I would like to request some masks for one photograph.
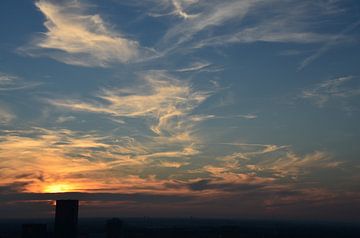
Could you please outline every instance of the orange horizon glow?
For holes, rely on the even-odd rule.
[[[56,184],[52,184],[45,186],[42,192],[47,193],[61,193],[72,192],[76,190],[76,186],[73,185],[69,183],[54,183]]]

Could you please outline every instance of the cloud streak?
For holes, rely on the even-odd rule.
[[[3,108],[0,103],[0,126],[1,124],[6,125],[10,123],[15,119],[16,119],[16,118],[15,114],[14,114],[6,108]]]
[[[150,127],[151,131],[158,135],[171,134],[179,138],[187,136],[179,132],[186,127],[186,120],[191,119],[190,113],[208,97],[209,92],[198,92],[193,90],[187,82],[183,82],[161,71],[152,71],[140,76],[144,86],[140,88],[104,89],[95,97],[106,103],[94,102],[85,102],[74,100],[49,99],[49,103],[55,106],[75,111],[80,111],[104,114],[117,118],[148,118],[156,121]]]
[[[59,3],[53,1],[39,0],[35,4],[46,19],[44,25],[47,31],[33,40],[29,46],[19,49],[26,53],[35,56],[47,56],[64,63],[68,64],[91,67],[92,66],[107,67],[114,63],[125,63],[138,60],[140,56],[145,57],[150,51],[141,48],[136,40],[132,40],[110,28],[104,21],[100,15],[88,13],[88,6],[78,1],[70,0]]]
[[[321,108],[325,106],[325,104],[332,100],[343,100],[348,98],[355,97],[360,95],[360,89],[356,88],[350,87],[349,83],[352,81],[357,80],[357,78],[350,76],[344,76],[324,81],[316,85],[311,89],[307,89],[303,91],[301,97],[308,100],[312,101],[317,106]]]
[[[337,35],[329,37],[329,40],[325,41],[325,44],[313,54],[303,60],[298,67],[298,70],[302,70],[307,66],[320,57],[333,47],[335,45],[339,43],[343,39],[346,34],[350,32],[356,28],[360,25],[360,21],[358,21],[352,24],[347,27]]]
[[[37,82],[26,82],[25,80],[18,76],[1,72],[0,73],[0,93],[2,92],[20,90],[29,89],[37,86],[41,84]]]
[[[333,38],[338,42],[346,42],[351,38],[347,35],[348,31],[344,31],[341,35],[334,36],[333,34],[321,33],[315,32],[311,30],[314,23],[307,20],[310,17],[316,21],[320,17],[311,15],[312,12],[316,12],[322,16],[327,16],[337,14],[341,14],[342,11],[335,11],[339,6],[330,2],[322,4],[315,4],[311,2],[303,2],[289,1],[285,2],[276,0],[266,1],[261,0],[257,1],[245,0],[247,1],[198,1],[194,4],[188,4],[190,10],[196,14],[192,17],[184,17],[184,21],[177,22],[174,27],[169,29],[159,45],[168,45],[167,51],[177,50],[182,47],[195,49],[211,46],[221,46],[236,43],[249,43],[260,42],[283,43],[308,44],[323,43],[328,41]],[[231,31],[226,27],[232,25]],[[266,15],[263,14],[266,7]],[[224,29],[219,31],[220,26]],[[331,14],[328,9],[332,9]]]
[[[237,1],[233,2],[231,1],[219,3],[212,4],[208,5],[203,3],[202,11],[198,13],[196,17],[190,19],[174,27],[167,32],[164,38],[165,42],[171,39],[177,39],[177,44],[179,44],[189,40],[196,34],[208,28],[221,25],[226,22],[233,18],[241,19],[246,15],[250,8],[258,2],[252,1],[245,1]]]

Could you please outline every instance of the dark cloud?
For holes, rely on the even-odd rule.
[[[0,201],[42,201],[64,199],[77,199],[83,201],[120,201],[143,202],[159,203],[166,202],[184,202],[192,200],[192,196],[185,196],[181,195],[177,196],[165,195],[147,194],[143,193],[125,194],[111,193],[85,193],[75,192],[73,193],[6,193],[1,196]]]
[[[192,190],[196,191],[209,190],[214,190],[231,191],[233,192],[248,191],[263,188],[267,185],[259,183],[253,184],[249,184],[245,183],[241,184],[237,183],[221,183],[215,182],[211,180],[201,180],[196,182],[188,184],[187,187]]]
[[[38,172],[40,173],[26,173],[20,174],[14,177],[17,179],[29,179],[33,178],[38,180],[42,182],[46,181],[45,180],[44,176],[42,172]]]
[[[20,192],[24,191],[24,188],[31,183],[27,182],[15,182],[13,183],[12,183],[0,186],[0,195],[5,196],[3,195],[10,194],[18,194]],[[0,201],[2,200],[1,198]]]
[[[261,189],[265,189],[268,185],[269,184],[261,183],[253,183],[255,184],[247,183],[238,183],[220,182],[215,179],[214,180],[210,179],[204,179],[194,182],[187,183],[181,182],[177,182],[167,183],[165,184],[166,188],[176,189],[185,188],[194,191],[214,190],[221,191],[227,191],[236,193],[239,192],[257,190]]]
[[[353,206],[353,210],[349,209],[351,204],[355,204],[358,200],[357,195],[332,196],[316,195],[311,200],[306,194],[310,191],[289,190],[289,188],[251,187],[222,184],[224,190],[237,189],[244,192],[232,193],[215,193],[215,195],[207,195],[210,187],[217,190],[222,185],[214,184],[209,180],[203,180],[196,183],[182,185],[176,184],[180,188],[192,186],[194,192],[187,195],[165,195],[141,193],[127,194],[103,193],[28,193],[15,192],[25,185],[20,183],[0,187],[7,192],[0,195],[0,217],[6,217],[10,215],[16,217],[51,217],[54,209],[50,202],[57,199],[79,199],[81,203],[81,214],[90,217],[102,215],[104,216],[120,214],[124,216],[187,216],[191,215],[202,216],[221,216],[243,218],[265,218],[268,214],[271,218],[278,217],[290,217],[295,213],[307,218],[311,213],[314,218],[327,218],[321,215],[326,214],[336,217],[332,210],[340,212],[339,218],[359,218],[355,211],[359,206]],[[10,189],[14,192],[9,193]],[[316,211],[324,211],[322,213]]]

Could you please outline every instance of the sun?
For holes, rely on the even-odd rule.
[[[73,186],[70,184],[62,183],[64,184],[51,184],[45,187],[44,190],[45,193],[61,193],[70,192],[74,190],[74,186]]]

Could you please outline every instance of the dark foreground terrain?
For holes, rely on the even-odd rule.
[[[280,221],[260,221],[238,220],[200,219],[191,218],[185,219],[176,219],[128,218],[123,220],[120,237],[129,238],[193,238],[267,238],[360,238],[360,223],[351,223],[302,222]],[[22,237],[21,230],[23,224],[47,224],[47,238],[53,238],[53,222],[50,218],[49,220],[0,220],[0,238],[18,238]],[[106,238],[106,219],[80,219],[79,224],[79,238]]]

